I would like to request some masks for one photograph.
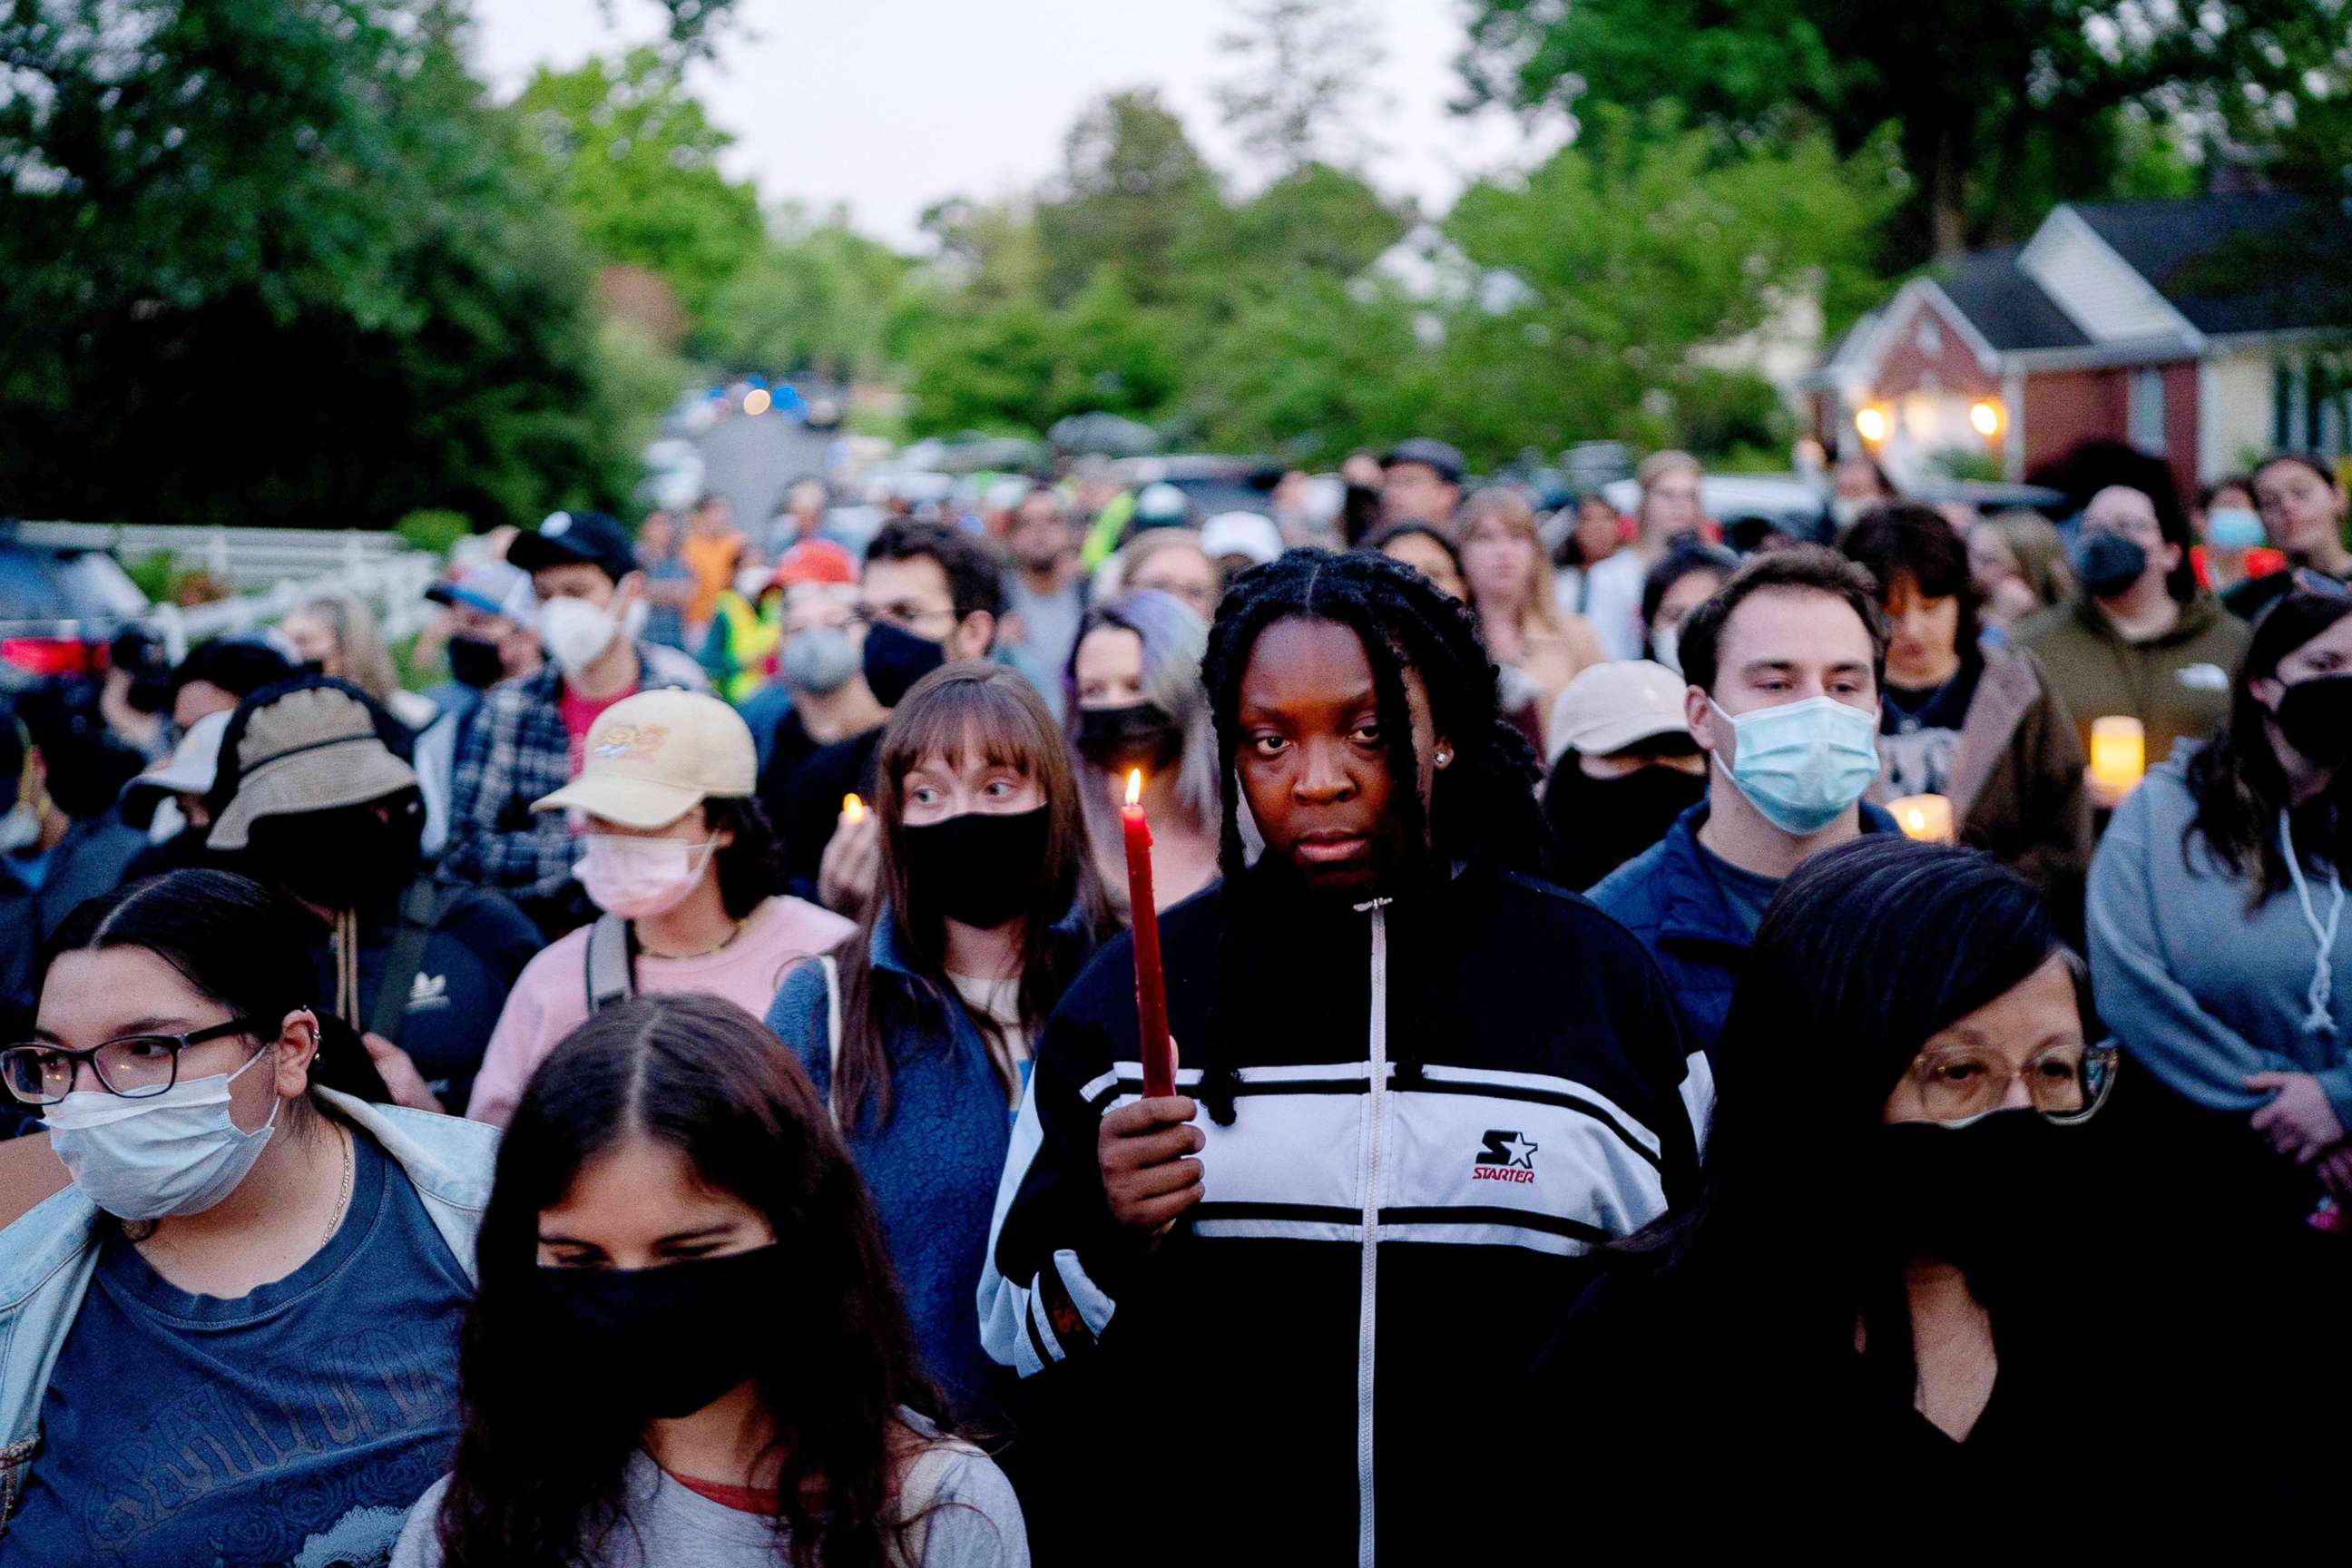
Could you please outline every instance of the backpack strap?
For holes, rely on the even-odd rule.
[[[628,999],[635,994],[631,934],[627,921],[608,912],[601,914],[589,929],[585,968],[588,1010],[592,1016],[615,1002]]]
[[[829,1069],[827,1091],[827,1108],[838,1130],[841,1122],[839,1109],[839,1079],[842,1048],[842,1026],[838,964],[835,957],[828,953],[820,955],[825,984]]]
[[[444,911],[444,889],[426,876],[414,879],[402,894],[399,929],[388,951],[373,1006],[369,1011],[365,1029],[398,1045],[413,988],[420,969],[424,951]]]

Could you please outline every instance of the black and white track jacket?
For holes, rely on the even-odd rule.
[[[1632,935],[1580,896],[1475,865],[1420,895],[1352,908],[1255,885],[1241,958],[1248,1002],[1222,1019],[1238,1075],[1232,1127],[1202,1111],[1204,1196],[1158,1246],[1110,1220],[1097,1163],[1099,1118],[1141,1093],[1131,945],[1119,937],[1077,979],[1046,1029],[1014,1133],[979,1301],[987,1352],[1053,1392],[1031,1419],[1046,1460],[1030,1508],[1104,1520],[1098,1562],[1135,1563],[1235,1547],[1228,1561],[1308,1563],[1446,1561],[1495,1517],[1481,1483],[1525,1470],[1509,1459],[1561,1421],[1607,1420],[1607,1413],[1527,1405],[1526,1372],[1591,1273],[1588,1249],[1640,1227],[1685,1195],[1696,1163],[1675,1014],[1655,965]],[[1201,1094],[1225,910],[1215,888],[1169,910],[1161,921],[1169,1017],[1181,1053],[1179,1089]],[[1177,1509],[1211,1509],[1238,1533],[1139,1539],[1119,1528],[1146,1490],[1145,1456],[1158,1456],[1149,1489]]]

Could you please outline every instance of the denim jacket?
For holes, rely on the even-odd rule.
[[[101,1236],[100,1210],[70,1184],[0,1231],[0,1540],[21,1491],[21,1481],[39,1447],[39,1421],[49,1377],[95,1271]],[[475,1240],[491,1188],[498,1130],[462,1119],[369,1103],[321,1088],[320,1100],[378,1143],[410,1179],[433,1223],[469,1279],[476,1273]]]

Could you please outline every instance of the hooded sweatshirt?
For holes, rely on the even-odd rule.
[[[1504,1457],[1565,1415],[1522,1406],[1523,1380],[1563,1310],[1591,1275],[1591,1248],[1654,1219],[1685,1191],[1695,1164],[1694,1136],[1677,1089],[1685,1064],[1673,1005],[1655,966],[1630,934],[1580,897],[1477,865],[1413,894],[1361,907],[1305,895],[1271,859],[1251,873],[1250,898],[1237,915],[1213,888],[1160,917],[1169,1021],[1180,1051],[1178,1089],[1202,1099],[1204,1196],[1157,1242],[1111,1219],[1097,1160],[1100,1119],[1141,1090],[1132,944],[1116,938],[1076,981],[1048,1026],[1015,1131],[980,1299],[983,1345],[1026,1377],[1038,1412],[1024,1429],[1041,1444],[1031,1517],[1076,1532],[1080,1560],[1160,1561],[1201,1551],[1197,1529],[1107,1542],[1145,1480],[1167,1506],[1247,1529],[1253,1562],[1443,1562],[1506,1515]],[[1202,1068],[1232,1089],[1233,1124],[1213,1121]],[[1242,995],[1211,1020],[1228,978]]]
[[[2333,1036],[2314,1027],[2312,991],[2319,942],[2292,887],[2248,911],[2249,878],[2223,868],[2200,838],[2186,838],[2197,807],[2187,781],[2187,763],[2197,749],[2186,744],[2154,770],[2117,810],[2093,861],[2088,899],[2090,957],[2100,1015],[2129,1053],[2185,1098],[2210,1110],[2249,1114],[2273,1097],[2243,1087],[2244,1077],[2263,1070],[2315,1074],[2339,1121],[2352,1125],[2352,921],[2345,920],[2326,962],[2332,984]],[[2304,869],[2315,912],[2326,922],[2339,871],[2312,857],[2306,845]]]
[[[2201,741],[2227,716],[2231,674],[2252,637],[2249,626],[2227,614],[2210,595],[2200,592],[2182,606],[2173,629],[2142,643],[2126,638],[2090,599],[2083,597],[2039,614],[2017,627],[2012,641],[2040,660],[2049,688],[2075,722],[2084,754],[2088,756],[2094,720],[2107,716],[2138,717],[2146,727],[2146,754],[2152,758],[2168,756],[2179,740]]]

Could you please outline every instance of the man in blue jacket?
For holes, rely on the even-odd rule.
[[[1680,648],[1690,734],[1712,758],[1707,795],[1681,816],[1661,842],[1601,881],[1589,896],[1637,935],[1664,970],[1693,1053],[1683,1090],[1701,1129],[1713,1097],[1709,1058],[1721,1034],[1741,966],[1764,911],[1783,879],[1809,857],[1869,831],[1894,831],[1894,819],[1861,798],[1879,772],[1876,735],[1887,636],[1874,581],[1864,570],[1826,548],[1803,544],[1756,556],[1682,624]]]

